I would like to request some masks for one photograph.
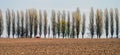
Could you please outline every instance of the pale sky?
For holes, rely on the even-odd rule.
[[[60,11],[64,10],[69,11],[74,11],[78,6],[80,8],[81,12],[89,13],[87,12],[89,12],[91,7],[95,8],[93,9],[101,8],[99,9],[104,9],[109,8],[107,9],[112,8],[120,8],[120,3],[119,5],[120,1],[120,0],[0,0],[0,10],[1,8],[3,12],[5,12],[7,8],[17,10],[24,10],[28,8],[34,8],[44,10],[48,10],[46,11],[50,14],[52,13],[50,13],[52,9],[56,10],[56,11],[60,10]],[[87,13],[86,15],[88,15]]]
[[[102,8],[100,9],[109,8],[120,8],[119,4],[120,0],[0,0],[0,8],[3,9],[9,8],[14,9],[22,9],[31,8],[35,8],[42,9],[40,8],[45,9],[73,9],[77,7],[88,9],[92,6],[92,7],[97,8]]]
[[[120,8],[119,4],[120,2],[120,0],[0,0],[0,9],[2,9],[3,13],[7,8],[17,10],[24,10],[28,8],[34,8],[43,10],[47,10],[48,13],[50,13],[52,9],[57,10],[55,11],[59,10],[62,11],[63,10],[72,11],[76,9],[78,6],[80,8],[81,12],[85,12],[85,13],[90,11],[90,8],[93,7],[95,9],[99,8],[102,9],[109,8],[107,9],[112,8]]]

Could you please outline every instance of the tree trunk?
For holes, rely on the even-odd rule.
[[[77,35],[77,38],[79,38],[79,35]]]
[[[9,38],[10,38],[9,34],[8,37]]]
[[[111,35],[111,38],[113,38],[113,35]]]
[[[91,39],[93,39],[93,35],[92,34]]]
[[[82,38],[84,38],[84,35],[82,35]]]
[[[54,34],[53,37],[54,39]]]
[[[108,38],[108,35],[106,35],[106,38]]]
[[[97,34],[97,38],[98,40],[98,36]]]
[[[99,38],[100,40],[100,36],[99,34]]]
[[[64,35],[63,33],[63,37],[64,39]]]
[[[70,38],[69,34],[68,37],[69,38]]]
[[[117,37],[115,38],[118,38],[118,34]]]
[[[14,34],[13,37],[14,39]]]

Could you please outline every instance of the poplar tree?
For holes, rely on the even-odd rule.
[[[54,9],[52,12],[52,19],[51,17],[52,21],[52,28],[53,38],[55,38],[56,32],[56,15]]]
[[[82,26],[82,38],[84,38],[85,30],[86,25],[85,27],[86,22],[85,24],[86,18],[85,14],[83,14]]]
[[[23,37],[24,35],[24,13],[25,12],[21,11],[21,25],[20,30],[21,28],[21,35],[20,33],[21,37],[21,38],[25,38]]]
[[[42,19],[42,14],[40,9],[39,12],[39,34],[41,38],[42,32],[42,22],[43,24]]]
[[[102,10],[97,9],[99,10],[97,10],[96,19],[96,28],[97,38],[100,38],[102,34],[103,30],[103,19],[102,14]]]
[[[34,25],[33,23],[34,27],[34,36],[38,35],[37,34],[38,24],[38,17],[37,10],[34,9],[33,15],[33,19]]]
[[[106,38],[108,38],[109,30],[109,19],[108,10],[106,9],[104,13],[105,15],[105,26]]]
[[[111,31],[110,29],[111,34],[111,38],[113,38],[114,30],[114,22],[113,13],[113,9],[111,7],[110,12],[110,25]]]
[[[12,9],[12,33],[13,39],[15,34],[15,28],[16,30],[15,25],[15,13]]]
[[[19,38],[20,35],[20,15],[18,10],[17,12],[17,35],[19,39],[20,37]]]
[[[93,8],[91,8],[90,15],[90,26],[89,24],[90,30],[91,38],[93,38],[94,34],[94,12]]]
[[[10,35],[11,31],[10,33],[11,29],[11,13],[9,9],[7,9],[6,14],[6,18],[7,30],[8,38],[10,38]]]
[[[28,11],[27,9],[26,11],[25,18],[26,16],[25,21],[25,26],[26,38],[28,38],[29,28],[29,18],[28,14],[29,16]]]
[[[118,38],[119,32],[119,12],[117,7],[115,10],[115,15],[116,27],[116,35],[117,37],[115,38]]]
[[[2,11],[0,9],[0,39],[1,37],[1,36],[3,32],[3,20]]]
[[[47,31],[47,13],[48,12],[44,11],[44,35],[46,39]]]
[[[67,34],[69,38],[70,34],[70,12],[68,12],[68,18],[67,22],[68,20],[67,25]]]
[[[65,20],[66,16],[65,11],[63,11],[62,18],[62,30],[61,28],[63,39],[65,36],[65,29],[66,31]]]
[[[58,21],[57,26],[57,27],[58,39],[60,36],[61,30],[60,26],[61,28],[60,20],[61,16],[60,18],[60,10],[57,14],[57,19],[58,17],[57,21],[58,19],[57,23]]]
[[[75,38],[75,12],[73,12],[72,15],[72,27],[71,38]]]
[[[32,38],[33,32],[33,9],[29,9],[29,18],[30,30],[30,38]]]
[[[76,30],[77,38],[79,38],[80,28],[81,17],[79,8],[77,8],[77,10],[75,14],[76,24]]]

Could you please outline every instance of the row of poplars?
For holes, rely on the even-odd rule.
[[[17,34],[17,38],[32,38],[33,34],[34,36],[34,37],[39,34],[40,37],[43,33],[45,39],[47,34],[49,37],[51,32],[53,37],[53,38],[57,38],[55,37],[58,36],[58,39],[61,35],[64,39],[65,37],[72,38],[77,38],[75,37],[76,35],[78,39],[80,35],[80,33],[82,34],[82,38],[84,38],[84,36],[86,29],[86,16],[84,12],[82,16],[78,7],[75,12],[74,10],[72,13],[63,11],[64,12],[57,11],[59,12],[54,12],[56,11],[52,10],[52,14],[50,18],[49,16],[48,18],[47,13],[45,9],[43,12],[41,10],[37,11],[37,10],[33,8],[34,9],[28,9],[24,12],[25,11],[16,11],[8,9],[7,9],[5,14],[6,16],[6,21],[3,21],[4,18],[1,9],[0,12],[0,36],[2,35],[3,31],[6,28],[2,28],[4,27],[2,26],[6,27],[8,38],[10,38],[10,35],[11,33],[14,39],[15,34],[16,36]],[[119,12],[117,8],[113,9],[111,8],[108,12],[108,9],[103,10],[99,9],[96,10],[96,14],[93,9],[92,7],[90,12],[89,19],[89,29],[91,36],[91,38],[93,38],[96,32],[97,38],[100,38],[103,33],[103,29],[105,29],[106,37],[107,39],[109,34],[112,35],[109,37],[113,38],[113,36],[116,32],[116,38],[118,38],[119,34],[119,14],[118,14]],[[7,25],[5,26],[3,25],[4,22]],[[116,26],[116,31],[114,27],[115,26]],[[117,24],[115,25],[114,24],[114,23]],[[115,22],[113,21],[115,20]],[[49,21],[51,22],[48,22]]]

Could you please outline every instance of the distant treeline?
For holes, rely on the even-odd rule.
[[[30,38],[35,37],[39,34],[40,38],[43,33],[45,39],[47,34],[48,36],[49,38],[50,36],[50,32],[52,32],[53,39],[54,38],[60,38],[62,36],[64,38],[78,38],[80,37],[80,33],[82,34],[82,38],[84,38],[84,36],[86,29],[86,16],[84,12],[81,16],[81,14],[79,8],[75,9],[77,10],[72,12],[61,11],[63,12],[59,11],[57,12],[54,10],[52,10],[52,14],[51,17],[49,17],[50,20],[48,20],[48,18],[47,13],[45,9],[43,12],[40,10],[39,11],[33,8],[34,9],[28,9],[24,12],[25,11],[16,11],[8,9],[7,9],[5,14],[6,18],[5,22],[4,20],[3,22],[3,15],[1,9],[0,12],[0,37],[2,34],[4,29],[3,26],[6,28],[8,37],[6,38],[10,38],[10,34],[12,34],[13,38],[16,38],[14,37],[16,34],[17,38]],[[109,34],[110,36],[108,37],[113,38],[113,35],[116,35],[116,38],[119,38],[119,16],[118,12],[119,13],[117,8],[113,9],[112,8],[108,10],[109,9],[105,9],[104,11],[100,9],[97,9],[95,13],[92,7],[89,15],[89,29],[91,36],[91,38],[94,38],[94,35],[97,35],[97,38],[100,38],[103,33],[103,28],[105,31],[106,37],[107,39]],[[3,24],[4,22],[6,25],[5,27]],[[116,28],[113,27],[116,26]],[[115,23],[114,21],[115,19]],[[48,22],[49,21],[51,22]]]

